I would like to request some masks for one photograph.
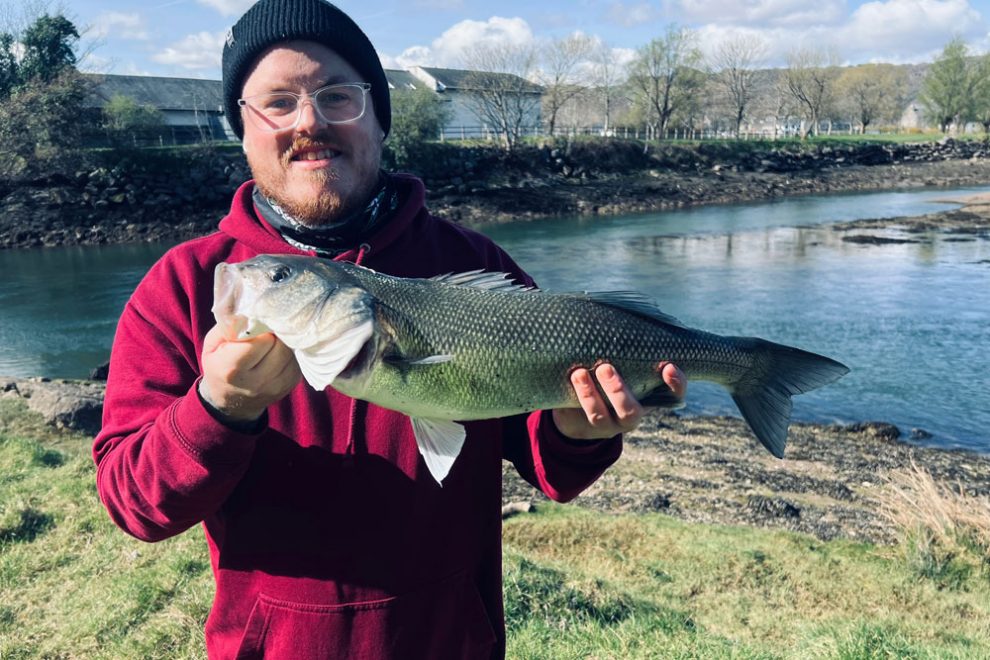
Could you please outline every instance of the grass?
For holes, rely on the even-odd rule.
[[[690,524],[662,515],[603,515],[572,506],[544,505],[536,513],[506,520],[504,571],[509,658],[753,658],[985,658],[990,647],[990,577],[981,567],[981,546],[974,531],[928,536],[940,553],[951,545],[955,563],[971,567],[951,574],[919,571],[908,545],[882,547],[844,541],[822,542],[808,536],[774,531]],[[0,658],[203,658],[202,632],[213,589],[202,531],[192,530],[172,540],[151,545],[132,540],[113,526],[97,500],[88,438],[50,430],[18,402],[0,398],[0,635]],[[891,483],[889,509],[905,515],[905,531],[923,519],[928,527],[950,528],[902,502],[920,486],[913,482]],[[943,489],[940,496],[966,512],[982,504]],[[957,532],[965,516],[952,515]]]

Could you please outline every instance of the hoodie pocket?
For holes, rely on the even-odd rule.
[[[485,658],[490,656],[496,638],[479,593],[472,580],[462,573],[414,592],[386,599],[340,604],[316,604],[287,601],[260,594],[251,612],[237,656],[238,660],[257,659],[325,660],[331,658],[355,658],[366,659],[389,658],[430,659]]]

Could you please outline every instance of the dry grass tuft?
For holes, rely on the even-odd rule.
[[[885,480],[887,486],[879,495],[881,513],[895,524],[900,531],[909,562],[918,574],[934,580],[942,587],[959,588],[975,569],[990,577],[990,498],[967,495],[961,487],[954,488],[936,481],[929,472],[912,461],[911,469],[891,473]]]

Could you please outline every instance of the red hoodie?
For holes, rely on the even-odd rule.
[[[149,272],[124,308],[113,345],[102,430],[93,444],[99,494],[114,521],[127,532],[148,542],[165,539],[203,522],[209,546],[217,593],[205,629],[210,658],[477,658],[505,655],[501,577],[501,461],[510,459],[522,476],[554,500],[568,501],[594,481],[621,453],[621,439],[587,443],[570,442],[558,434],[548,412],[468,423],[465,446],[441,488],[424,467],[407,416],[329,390],[318,393],[303,382],[268,411],[268,426],[258,434],[241,434],[215,421],[196,394],[204,334],[215,324],[211,311],[214,267],[221,261],[238,262],[262,253],[299,253],[254,213],[250,182],[239,189],[218,233],[172,248]],[[424,187],[418,179],[399,175],[394,178],[403,201],[396,214],[364,247],[340,256],[396,276],[419,277],[478,269],[509,272],[526,284],[531,281],[506,254],[482,235],[430,216],[424,205]]]

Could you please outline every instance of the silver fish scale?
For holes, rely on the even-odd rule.
[[[676,363],[689,377],[731,383],[751,365],[753,357],[733,345],[732,339],[665,323],[573,295],[541,292],[506,292],[420,280],[408,281],[362,271],[358,277],[378,302],[379,317],[394,335],[396,358],[377,365],[368,390],[404,408],[415,406],[461,420],[490,417],[577,404],[567,375],[572,368],[608,361],[614,365],[640,398],[661,384],[656,368],[663,359]],[[452,360],[439,364],[410,364],[425,357],[450,355]]]

